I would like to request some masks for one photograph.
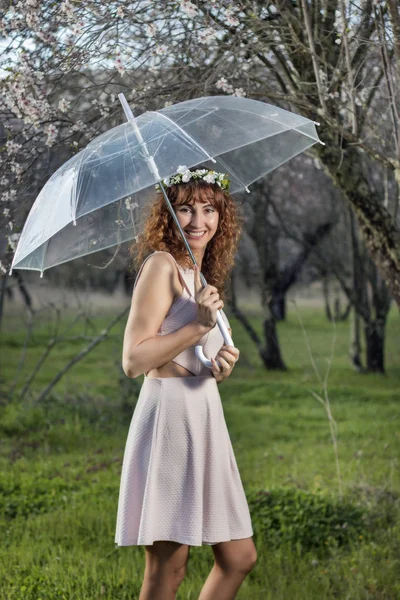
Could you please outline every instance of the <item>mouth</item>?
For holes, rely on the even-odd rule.
[[[185,232],[186,236],[191,238],[194,239],[201,239],[205,236],[206,232],[205,231],[201,232],[197,232],[189,231],[185,230]]]

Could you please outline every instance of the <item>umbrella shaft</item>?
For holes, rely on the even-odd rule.
[[[136,137],[143,148],[150,169],[158,181],[168,208],[171,215],[175,222],[194,265],[197,265],[196,260],[191,250],[190,246],[182,229],[167,195],[156,164],[153,156],[150,155],[147,146],[135,121],[135,118],[129,105],[123,93],[120,93],[118,97],[122,105],[127,120],[131,122],[135,132]],[[208,285],[202,273],[200,271],[200,278],[203,285],[204,286]],[[208,155],[211,160],[216,161]]]

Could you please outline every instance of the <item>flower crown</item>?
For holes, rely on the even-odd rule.
[[[230,182],[227,175],[223,173],[219,173],[215,171],[206,169],[198,169],[194,171],[190,171],[190,169],[185,166],[179,166],[176,174],[175,174],[162,180],[167,187],[178,184],[188,182],[192,179],[201,179],[211,184],[216,184],[224,190],[229,191]],[[160,191],[160,185],[156,184],[155,189]]]

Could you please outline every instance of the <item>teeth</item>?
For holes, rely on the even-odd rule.
[[[205,232],[200,233],[196,233],[187,231],[186,233],[191,236],[197,237],[201,237],[203,236]]]

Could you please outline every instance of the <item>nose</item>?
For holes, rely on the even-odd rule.
[[[203,215],[199,212],[193,212],[190,224],[195,229],[200,229],[205,226],[204,225],[204,219]]]

